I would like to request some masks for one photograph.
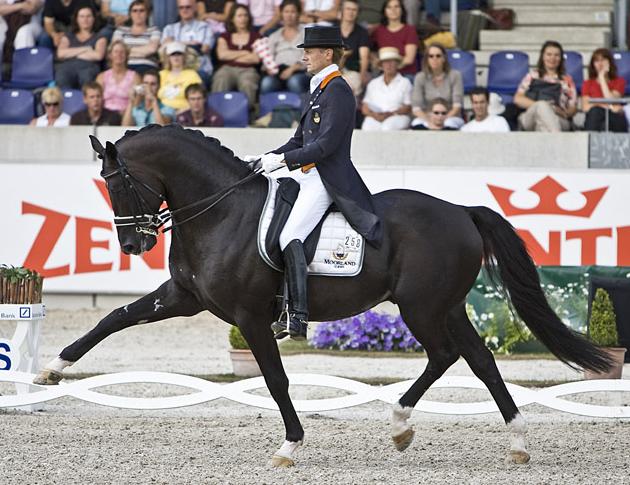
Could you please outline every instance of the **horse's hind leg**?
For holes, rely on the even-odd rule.
[[[407,422],[415,406],[422,396],[433,383],[442,376],[447,369],[459,358],[458,350],[451,340],[450,336],[446,328],[446,318],[444,314],[439,314],[434,317],[428,316],[426,312],[415,311],[409,314],[401,305],[401,312],[403,319],[412,333],[423,346],[427,354],[429,360],[423,373],[393,407],[392,426],[392,438],[397,449],[403,452],[411,443],[415,434],[412,428]]]
[[[97,344],[110,335],[121,330],[135,325],[153,322],[176,316],[190,316],[199,313],[202,308],[192,294],[169,280],[163,284],[155,291],[126,306],[116,309],[106,316],[90,331],[70,345],[62,350],[58,357],[49,362],[34,379],[34,384],[47,385],[58,384],[63,378],[63,370],[77,361]]]
[[[464,304],[456,306],[449,314],[448,321],[448,329],[460,352],[478,378],[483,381],[494,399],[510,431],[510,451],[506,460],[518,464],[527,463],[530,457],[526,449],[525,435],[526,431],[526,423],[515,404],[499,372],[492,354],[487,348],[475,330],[466,313]]]

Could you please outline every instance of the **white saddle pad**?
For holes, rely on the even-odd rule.
[[[351,227],[340,212],[333,212],[328,215],[323,224],[321,233],[313,260],[308,267],[308,273],[313,275],[330,276],[355,276],[359,274],[362,268],[364,253],[364,238]],[[267,176],[269,184],[267,198],[259,222],[257,242],[259,253],[264,261],[275,270],[282,271],[269,257],[266,250],[265,241],[275,208],[276,192],[279,184],[277,180]]]

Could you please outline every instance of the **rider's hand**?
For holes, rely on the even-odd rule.
[[[267,153],[261,157],[262,168],[265,173],[270,173],[276,170],[285,166],[284,159],[284,154]]]
[[[241,159],[245,162],[249,163],[254,162],[261,159],[264,156],[262,155],[246,155]]]

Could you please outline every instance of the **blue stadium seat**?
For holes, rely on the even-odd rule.
[[[463,81],[464,91],[467,95],[476,85],[476,63],[474,54],[473,53],[461,50],[448,50],[447,54],[450,66],[461,73]]]
[[[626,85],[625,94],[630,94],[630,51],[613,51],[613,56],[617,69],[617,75],[624,78],[626,81]]]
[[[572,77],[577,89],[578,95],[580,95],[583,82],[583,58],[580,52],[572,51],[564,51],[565,67],[565,72]]]
[[[299,110],[302,108],[302,99],[300,95],[290,92],[278,91],[280,92],[272,92],[260,95],[260,116],[263,116],[273,110],[277,105],[288,105]]]
[[[86,108],[86,106],[83,100],[83,95],[81,90],[66,89],[62,91],[63,101],[62,111],[70,115],[71,115]]]
[[[15,50],[12,59],[12,71],[11,80],[3,83],[4,87],[23,89],[32,89],[45,86],[54,79],[53,66],[53,54],[51,50],[43,47],[35,47]]]
[[[34,98],[32,93],[28,90],[14,89],[5,89],[0,91],[0,124],[28,124],[34,116]]]
[[[491,55],[489,65],[487,86],[489,91],[499,94],[505,102],[514,95],[522,78],[528,73],[529,67],[528,55],[520,51],[498,51]]]
[[[245,94],[241,92],[232,91],[226,92],[211,93],[208,98],[207,104],[223,116],[225,127],[247,127],[249,123],[249,113],[248,100]]]

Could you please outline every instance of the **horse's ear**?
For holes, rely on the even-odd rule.
[[[108,141],[106,143],[105,152],[108,158],[113,162],[117,161],[118,155],[117,150],[114,144]]]
[[[105,150],[104,148],[100,142],[95,136],[91,135],[89,135],[90,140],[93,150],[98,154],[99,158],[103,159]]]

